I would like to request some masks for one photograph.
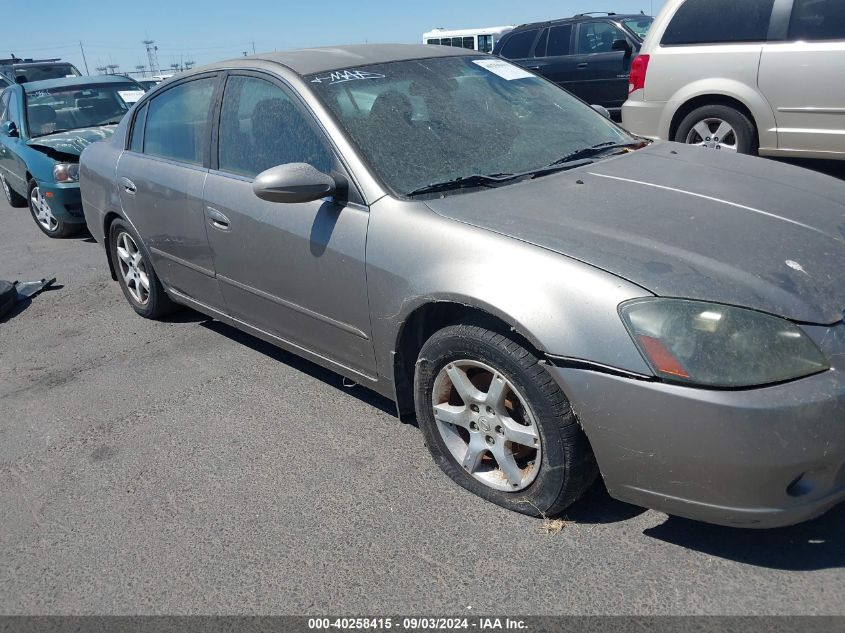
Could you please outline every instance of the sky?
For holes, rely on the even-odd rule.
[[[65,0],[28,0],[39,8],[21,13],[20,0],[0,0],[2,15],[29,15],[19,29],[4,28],[0,46],[0,58],[12,53],[20,57],[67,59],[86,72],[79,42],[83,45],[90,74],[98,74],[95,68],[118,63],[118,72],[134,71],[137,64],[149,65],[142,40],[153,39],[158,47],[158,62],[163,69],[183,61],[193,61],[199,65],[256,52],[338,44],[395,42],[421,43],[422,33],[436,27],[461,28],[508,25],[565,17],[586,11],[657,12],[665,0],[547,0],[543,2],[523,2],[512,0],[359,0],[354,2],[338,0],[289,1],[275,0],[79,0],[69,3]],[[37,12],[38,20],[28,20]]]

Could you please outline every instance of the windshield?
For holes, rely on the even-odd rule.
[[[582,150],[601,144],[626,144],[634,139],[572,95],[512,64],[490,57],[460,56],[388,63],[347,70],[321,73],[307,77],[312,87],[336,116],[372,168],[394,192],[405,195],[427,185],[479,174],[517,174],[544,167]]]
[[[28,66],[23,66],[15,67],[15,74],[19,83],[25,83],[44,80],[81,76],[81,73],[71,64],[64,63],[62,64],[43,64]]]
[[[133,83],[110,83],[102,85],[81,85],[61,87],[43,90],[27,91],[26,98],[26,110],[30,136],[35,137],[73,129],[118,123],[129,108],[127,104],[140,89]]]
[[[642,16],[634,18],[626,18],[622,20],[623,24],[634,33],[642,40],[645,38],[653,22],[654,18],[650,16]]]

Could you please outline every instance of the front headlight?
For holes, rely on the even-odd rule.
[[[79,178],[79,165],[76,163],[60,163],[55,165],[53,171],[54,181],[58,183],[77,182]]]
[[[829,369],[829,363],[817,346],[798,326],[784,319],[748,309],[691,300],[654,298],[634,300],[620,305],[620,314],[637,347],[656,375],[670,381],[709,387],[731,388],[759,386],[798,378]]]

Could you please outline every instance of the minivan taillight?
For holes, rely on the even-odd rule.
[[[641,54],[634,58],[632,62],[629,78],[629,94],[644,88],[650,56],[646,54]]]

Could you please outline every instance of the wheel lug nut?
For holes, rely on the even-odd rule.
[[[487,413],[491,415],[495,414],[494,413],[494,411],[492,407],[488,406],[486,408]]]
[[[477,424],[473,421],[471,421],[469,425],[470,429],[474,431],[475,431],[478,429]]]
[[[488,445],[493,446],[495,443],[495,439],[491,436],[486,436],[486,441]]]
[[[495,428],[495,432],[500,435],[503,436],[504,434],[503,428],[500,426],[496,426]]]
[[[478,413],[479,411],[479,407],[476,405],[474,404],[470,406],[470,408],[473,412]]]

